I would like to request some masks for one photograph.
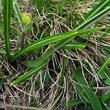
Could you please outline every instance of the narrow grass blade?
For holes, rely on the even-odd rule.
[[[17,30],[17,29],[12,26],[10,26],[10,30],[14,32],[16,34],[17,34],[18,38],[17,41],[17,45],[16,43],[17,47],[19,47],[21,38],[21,32]],[[0,25],[3,26],[4,26],[4,25],[2,21],[0,21]]]
[[[0,0],[0,13],[2,13],[2,0]]]
[[[64,48],[65,49],[73,49],[84,48],[87,46],[81,43],[69,43],[65,45]]]
[[[78,30],[83,28],[84,29],[90,26],[94,23],[96,22],[106,15],[110,10],[110,6],[108,7],[102,11],[95,15],[91,18],[86,21],[77,27],[75,30]]]
[[[12,17],[14,15],[13,10],[13,0],[10,0],[10,11]]]
[[[82,103],[83,102],[79,99],[74,99],[76,100],[64,102],[63,105],[65,107],[72,107]]]
[[[89,33],[100,30],[101,29],[106,28],[104,27],[97,27],[99,28],[88,29],[82,30],[74,31],[63,33],[60,34],[47,37],[44,38],[36,41],[32,43],[26,47],[22,50],[18,51],[13,58],[11,62],[12,62],[18,58],[20,56],[30,51],[31,51],[36,48],[47,45],[52,43],[57,42],[61,40],[63,40],[71,37],[72,38],[76,36],[84,34]]]
[[[89,14],[88,12],[84,17],[85,18],[81,20],[79,24],[80,24],[86,20],[90,19],[91,18],[102,11],[103,9],[104,11],[104,8],[108,6],[110,4],[110,0],[101,0],[90,12],[89,10]]]
[[[18,4],[16,0],[13,0],[13,7],[17,18],[21,28],[23,31],[22,19],[21,18],[21,14]]]
[[[3,8],[4,11],[3,16],[4,30],[4,36],[5,44],[6,54],[9,61],[10,59],[10,2],[11,4],[10,0],[4,0],[4,10]]]
[[[19,83],[29,78],[41,70],[42,66],[43,68],[46,63],[44,63],[40,65],[33,69],[30,70],[32,71],[27,72],[18,78],[18,79],[11,83],[11,86]]]
[[[102,107],[100,102],[98,98],[94,93],[92,89],[89,87],[84,79],[84,77],[83,77],[81,68],[77,68],[79,69],[76,69],[75,73],[75,77],[77,81],[80,85],[79,86],[83,89],[84,95],[85,93],[90,102],[92,106],[93,110],[102,110]]]
[[[105,68],[110,62],[110,56],[109,56],[104,63],[99,70],[97,75],[96,78],[103,72]],[[91,85],[92,86],[95,84],[96,80],[95,78]]]

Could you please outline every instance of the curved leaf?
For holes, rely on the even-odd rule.
[[[11,86],[21,82],[29,78],[35,74],[39,71],[40,71],[41,68],[45,66],[44,65],[47,63],[44,63],[40,65],[33,69],[32,69],[21,76],[16,80],[15,81],[11,83]]]
[[[88,33],[100,30],[101,29],[106,28],[104,27],[97,27],[99,28],[88,29],[82,30],[74,31],[63,33],[56,35],[51,36],[43,38],[34,42],[27,46],[23,49],[19,51],[16,53],[11,61],[11,62],[15,61],[18,57],[30,51],[31,51],[36,48],[47,45],[52,43],[57,42],[61,40],[67,39],[68,38],[72,38],[76,36]]]
[[[94,93],[92,89],[88,86],[82,74],[82,72],[81,68],[77,68],[75,72],[75,77],[78,83],[79,84],[77,85],[81,87],[83,91],[86,95],[90,102],[92,106],[93,110],[102,110],[102,107],[100,102],[98,98]]]

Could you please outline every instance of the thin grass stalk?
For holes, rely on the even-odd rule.
[[[3,18],[4,24],[4,34],[5,46],[6,54],[9,61],[10,59],[10,10],[11,0],[4,0],[4,10],[3,8],[4,13],[2,14],[4,14]]]

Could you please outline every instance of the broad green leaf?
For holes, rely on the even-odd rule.
[[[78,83],[77,85],[81,87],[84,93],[84,95],[85,93],[90,102],[92,106],[93,110],[102,110],[102,107],[98,98],[94,93],[92,89],[88,86],[85,80],[83,74],[82,76],[82,72],[81,68],[77,68],[75,72],[75,77]]]
[[[10,59],[10,7],[11,1],[9,0],[4,0],[3,12],[3,16],[4,30],[4,36],[5,44],[6,54],[9,61]]]
[[[107,79],[103,82],[107,85],[110,85],[110,80],[108,79]]]
[[[76,100],[64,102],[63,105],[65,107],[72,107],[82,103],[83,102],[79,99],[76,99]]]
[[[101,99],[101,102],[105,102],[106,100],[110,98],[110,93],[108,92],[107,92],[103,94],[100,99]]]
[[[82,30],[74,31],[63,33],[56,35],[51,36],[43,38],[32,43],[21,50],[16,53],[11,61],[12,62],[16,60],[17,58],[26,53],[35,49],[35,48],[39,48],[39,47],[47,45],[52,43],[57,42],[61,40],[67,39],[68,38],[72,38],[76,36],[84,34],[89,33],[100,30],[101,29],[106,28],[104,27],[97,27],[99,28],[88,29]]]
[[[29,78],[35,74],[38,74],[36,73],[40,71],[42,67],[45,67],[43,66],[47,63],[44,63],[40,65],[35,68],[32,69],[28,72],[27,72],[18,78],[18,79],[11,83],[11,86],[21,82]]]
[[[106,55],[106,56],[110,56],[110,46],[105,46],[101,48],[102,53]]]
[[[81,43],[69,43],[65,45],[64,48],[65,49],[73,49],[84,48],[87,46]]]

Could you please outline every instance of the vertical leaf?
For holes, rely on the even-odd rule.
[[[20,25],[21,29],[23,29],[22,23],[21,14],[19,7],[16,0],[13,0],[13,7],[17,18]]]
[[[10,4],[11,4],[10,0],[4,0],[4,13],[2,14],[4,14],[3,18],[4,24],[4,36],[5,44],[6,54],[9,61],[10,58]]]
[[[12,17],[14,15],[13,10],[13,0],[10,0],[10,11]]]

